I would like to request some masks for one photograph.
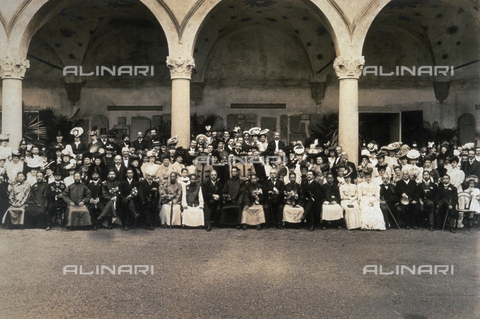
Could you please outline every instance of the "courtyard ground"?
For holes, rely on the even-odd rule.
[[[353,231],[332,229],[309,232],[303,229],[261,230],[214,229],[210,232],[200,229],[158,229],[151,231],[140,229],[129,230],[67,231],[58,228],[48,232],[41,230],[16,230],[0,229],[0,318],[7,318],[412,318],[480,318],[480,231],[461,230],[456,233],[423,230]],[[95,269],[96,265],[153,265],[154,274],[86,275],[62,274],[65,265],[82,265],[84,273]],[[415,266],[428,265],[451,265],[448,274],[411,274],[407,271],[402,275],[363,274],[364,267],[369,265],[383,266],[383,273],[394,270],[397,265]]]

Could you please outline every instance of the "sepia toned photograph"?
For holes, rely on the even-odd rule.
[[[173,318],[285,318],[466,319],[480,316],[480,0],[0,0],[0,318],[66,319]]]

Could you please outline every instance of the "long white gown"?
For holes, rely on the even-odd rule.
[[[372,182],[368,183],[364,182],[358,185],[358,193],[360,205],[361,217],[361,229],[368,230],[386,230],[385,223],[381,209],[380,210],[379,193],[380,187]]]
[[[344,184],[339,188],[341,200],[341,205],[345,212],[345,220],[347,229],[355,229],[361,227],[361,215],[358,204],[357,199],[357,185],[352,183],[348,184]]]

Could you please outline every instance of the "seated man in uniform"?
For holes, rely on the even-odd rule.
[[[294,172],[289,172],[289,182],[285,186],[285,203],[283,210],[283,219],[282,217],[283,224],[288,223],[294,223],[296,224],[301,223],[304,214],[303,201],[303,194],[301,186],[297,181],[297,174]]]
[[[31,227],[46,228],[45,224],[46,220],[47,197],[47,193],[48,185],[44,180],[44,174],[41,172],[36,172],[36,178],[37,182],[32,186],[27,204],[25,211],[25,227],[27,228]]]
[[[67,187],[63,194],[63,198],[67,204],[67,224],[66,222],[67,229],[74,229],[74,227],[83,226],[91,226],[91,220],[90,213],[86,205],[90,201],[91,197],[91,193],[87,186],[82,183],[82,176],[80,172],[75,172],[74,177],[74,183]]]
[[[170,174],[169,179],[166,183],[161,189],[160,192],[162,203],[160,214],[160,217],[162,225],[171,225],[181,226],[181,206],[180,206],[182,198],[182,186],[177,180],[177,173],[172,171]]]
[[[326,177],[327,183],[323,185],[324,196],[325,200],[322,206],[322,223],[326,221],[329,226],[333,221],[340,221],[343,217],[343,209],[340,205],[340,195],[338,186],[335,182],[335,179],[333,173],[327,173]],[[340,222],[337,222],[337,227],[342,228]],[[324,229],[327,227],[324,223],[322,229]]]
[[[23,172],[19,171],[17,174],[15,181],[8,187],[9,197],[10,206],[3,217],[2,222],[3,224],[20,225],[24,225],[24,219],[25,205],[30,193],[31,186],[26,182],[26,178]]]
[[[262,186],[258,182],[258,176],[254,173],[250,175],[250,182],[246,185],[245,190],[245,199],[246,201],[245,206],[242,212],[241,222],[244,230],[247,229],[247,225],[256,226],[257,230],[261,230],[261,224],[265,224],[265,215],[263,207],[264,197]]]
[[[61,169],[57,166],[53,174],[55,180],[48,185],[47,196],[48,200],[47,219],[47,230],[51,229],[54,223],[58,223],[60,226],[64,226],[66,222],[65,209],[66,204],[63,198],[63,193],[66,188],[66,186],[62,179],[62,173]]]

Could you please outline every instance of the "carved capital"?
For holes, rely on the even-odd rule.
[[[4,78],[23,79],[24,75],[25,75],[26,69],[30,67],[30,61],[22,57],[6,57],[1,59],[0,60],[0,76],[2,79]]]
[[[166,62],[167,66],[170,70],[172,80],[173,79],[191,79],[192,72],[195,67],[195,63],[193,57],[185,58],[179,57],[175,58],[168,56]]]
[[[358,79],[362,73],[363,68],[365,61],[364,56],[356,57],[342,57],[340,56],[335,59],[333,66],[339,79],[348,79],[346,78]]]

